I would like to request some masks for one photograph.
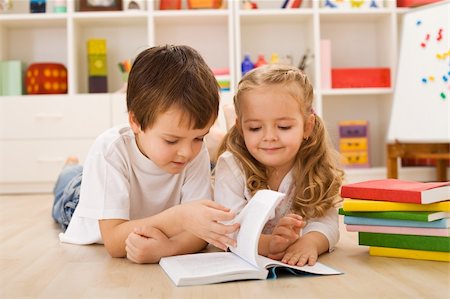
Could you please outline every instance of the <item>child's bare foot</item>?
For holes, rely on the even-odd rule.
[[[65,162],[65,165],[75,165],[79,164],[79,159],[75,156],[71,156],[67,157],[67,158]]]

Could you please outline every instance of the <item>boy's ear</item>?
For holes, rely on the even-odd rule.
[[[130,126],[135,134],[142,132],[140,124],[137,121],[135,116],[133,112],[129,112],[128,114]]]
[[[304,133],[304,139],[308,139],[311,135],[314,128],[315,122],[315,114],[310,114],[306,120],[305,124]]]

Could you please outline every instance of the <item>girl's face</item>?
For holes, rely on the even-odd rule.
[[[129,118],[130,124],[136,136],[136,141],[139,148],[142,153],[156,164],[160,168],[169,173],[176,174],[180,173],[190,161],[192,161],[198,154],[202,147],[204,136],[209,132],[210,124],[202,129],[193,129],[188,127],[187,123],[181,122],[182,112],[179,108],[174,107],[159,116],[153,126],[142,131],[131,112]]]
[[[246,146],[253,157],[264,165],[286,173],[292,168],[297,153],[302,143],[304,137],[308,137],[311,133],[314,122],[314,116],[312,115],[305,121],[304,117],[302,116],[298,102],[287,92],[286,88],[281,85],[272,85],[268,86],[262,86],[246,92],[242,95],[240,107],[242,117],[239,125],[241,126]]]

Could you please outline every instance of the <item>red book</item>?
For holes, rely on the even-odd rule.
[[[432,182],[426,183],[411,181],[407,181],[395,179],[384,179],[380,180],[372,180],[351,184],[343,185],[341,189],[341,196],[347,198],[370,200],[388,201],[395,202],[410,203],[425,204],[443,201],[450,199],[450,182]]]

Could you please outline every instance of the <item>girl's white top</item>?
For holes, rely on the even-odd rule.
[[[171,174],[162,170],[140,152],[137,146],[134,133],[128,125],[124,125],[107,130],[98,137],[88,153],[84,166],[79,203],[65,233],[60,233],[60,241],[69,243],[80,244],[103,243],[99,228],[98,219],[115,219],[132,220],[152,216],[181,203],[199,199],[211,199],[210,166],[210,160],[205,144],[199,154],[178,174]]]
[[[246,179],[245,174],[241,165],[231,152],[224,152],[218,159],[215,169],[214,198],[215,201],[229,208],[234,212],[238,214],[252,197],[246,185]],[[302,231],[303,235],[312,231],[316,231],[325,235],[329,242],[329,250],[332,251],[339,239],[339,226],[337,209],[331,207],[323,217],[310,219]],[[266,224],[263,229],[263,234],[270,234],[282,217],[293,212],[291,211],[292,197],[288,194],[293,179],[291,170],[283,179],[277,191],[287,194],[277,207],[274,213]]]

